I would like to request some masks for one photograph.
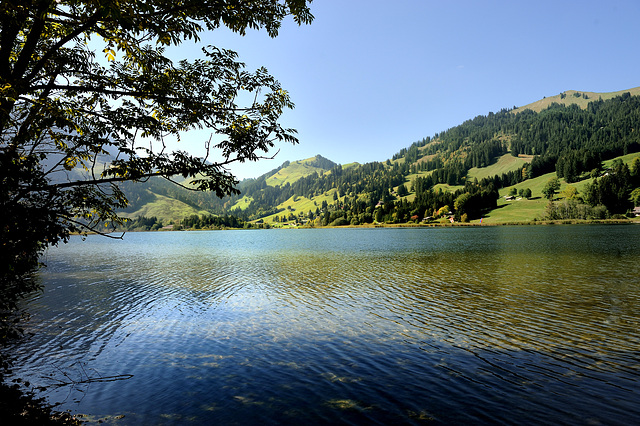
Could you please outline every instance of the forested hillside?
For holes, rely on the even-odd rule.
[[[342,167],[320,156],[300,162],[285,163],[279,168],[258,178],[244,181],[239,185],[240,195],[218,199],[213,194],[189,191],[164,181],[150,181],[144,185],[127,184],[124,188],[132,204],[128,210],[132,214],[157,194],[176,199],[197,210],[205,210],[214,215],[231,215],[246,221],[268,222],[275,226],[284,223],[310,224],[317,226],[384,222],[397,223],[438,219],[446,216],[455,221],[474,220],[498,207],[499,190],[516,185],[520,186],[522,199],[546,195],[521,186],[530,181],[553,172],[562,184],[582,183],[583,193],[572,197],[575,203],[587,206],[582,210],[586,219],[589,214],[600,217],[627,213],[638,201],[640,160],[626,164],[617,163],[608,171],[603,169],[603,161],[640,151],[640,97],[624,93],[608,100],[595,99],[583,106],[552,103],[542,111],[504,109],[499,112],[473,118],[457,126],[414,143],[385,162],[375,162]],[[197,223],[198,214],[190,214],[190,223]],[[548,198],[553,199],[560,186],[559,182]],[[471,169],[485,178],[471,178]],[[507,161],[509,155],[519,161]]]

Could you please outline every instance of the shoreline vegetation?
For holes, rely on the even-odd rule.
[[[495,175],[494,180],[500,180],[500,189],[489,194],[491,205],[483,205],[482,194],[473,197],[458,193],[462,187],[439,184],[426,193],[433,199],[425,205],[417,206],[418,198],[426,196],[419,194],[421,178],[417,175],[411,179],[405,178],[404,188],[395,186],[374,205],[379,198],[370,193],[348,192],[347,189],[334,187],[322,193],[316,191],[305,195],[293,195],[284,202],[252,215],[247,209],[251,199],[246,196],[245,209],[233,209],[220,213],[212,210],[195,213],[170,214],[157,203],[150,203],[157,208],[121,213],[125,223],[115,227],[117,231],[147,230],[272,228],[346,226],[367,227],[379,225],[386,226],[449,226],[452,217],[458,225],[514,225],[548,223],[598,223],[602,220],[634,220],[640,213],[640,187],[640,152],[635,152],[601,162],[601,168],[572,178],[560,177],[553,171],[517,183],[507,182],[507,186]],[[505,153],[482,176],[499,172],[498,165],[509,161],[525,161]],[[468,175],[466,185],[472,190],[476,186],[469,180],[484,168]]]
[[[455,222],[445,221],[421,223],[376,223],[356,225],[337,225],[315,226],[306,225],[274,226],[259,226],[255,225],[247,227],[212,227],[190,228],[168,229],[136,229],[122,230],[116,231],[122,233],[145,232],[179,232],[202,231],[239,230],[260,230],[273,229],[280,230],[303,229],[364,229],[387,228],[428,228],[451,227],[465,227],[469,228],[482,227],[519,226],[544,225],[613,225],[640,224],[640,217],[635,218],[589,219],[572,219],[538,220],[498,222],[481,223],[477,221],[471,222]],[[86,233],[86,235],[99,235],[96,233]],[[85,234],[76,233],[72,235],[83,235]]]

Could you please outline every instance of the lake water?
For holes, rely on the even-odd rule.
[[[598,226],[594,225],[405,229],[329,229],[128,233],[122,241],[93,236],[48,250],[41,276],[46,290],[29,301],[29,337],[11,350],[18,358],[16,374],[45,389],[42,394],[65,409],[117,424],[479,424],[632,424],[640,419],[640,225]]]

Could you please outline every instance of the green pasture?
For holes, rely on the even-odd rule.
[[[282,186],[288,183],[292,184],[301,178],[316,173],[324,173],[325,169],[318,168],[307,164],[307,160],[301,160],[299,161],[291,162],[287,167],[280,170],[266,180],[267,185],[272,186]]]
[[[483,168],[470,168],[466,179],[472,181],[477,178],[479,180],[489,177],[492,177],[496,175],[501,176],[502,174],[510,172],[514,170],[522,169],[523,165],[529,161],[522,158],[512,156],[511,154],[506,154],[498,158],[498,159],[495,163]]]

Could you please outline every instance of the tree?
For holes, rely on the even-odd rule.
[[[560,187],[560,183],[557,177],[553,177],[548,180],[543,189],[542,192],[547,199],[551,200],[559,189]]]
[[[450,212],[450,208],[449,205],[445,205],[439,209],[438,210],[436,215],[439,217],[446,215]]]
[[[590,205],[595,206],[600,204],[605,206],[611,214],[619,214],[623,213],[630,207],[631,181],[632,178],[628,166],[619,160],[615,160],[612,165],[610,173],[598,179],[595,179],[591,184],[584,187],[587,194],[586,200]]]
[[[469,202],[471,199],[471,195],[468,193],[463,193],[458,196],[455,200],[454,204],[454,208],[457,213],[459,218],[464,214],[468,214],[468,206]]]
[[[633,204],[635,206],[640,206],[640,186],[639,188],[635,188],[630,194],[630,200]]]
[[[640,176],[640,157],[636,157],[632,162],[631,166],[630,167],[630,173],[635,176]]]
[[[530,188],[524,188],[522,196],[527,199],[528,199],[532,197],[532,192]]]
[[[46,245],[66,241],[72,232],[99,231],[98,226],[120,222],[116,210],[128,204],[118,182],[139,181],[158,176],[169,179],[177,175],[194,178],[192,188],[213,191],[219,196],[235,193],[237,180],[228,170],[229,164],[262,159],[277,142],[297,143],[294,129],[283,128],[278,120],[285,109],[294,108],[288,94],[264,68],[249,73],[235,52],[212,46],[202,48],[203,58],[175,63],[165,56],[165,47],[178,45],[188,40],[199,42],[202,32],[224,26],[243,35],[247,28],[264,28],[271,37],[277,36],[282,20],[290,15],[299,25],[313,20],[306,0],[223,0],[214,2],[153,0],[5,0],[0,5],[0,209],[2,216],[0,265],[2,290],[8,288],[7,280],[36,266],[38,254]],[[203,142],[208,155],[201,159],[182,151],[168,152],[166,141],[179,140],[182,133],[194,129],[209,129],[212,136]]]
[[[384,213],[382,209],[380,208],[375,210],[375,221],[378,222],[382,222],[384,217]]]
[[[573,186],[569,185],[564,189],[563,193],[566,199],[574,199],[578,197],[579,193],[577,189]]]

